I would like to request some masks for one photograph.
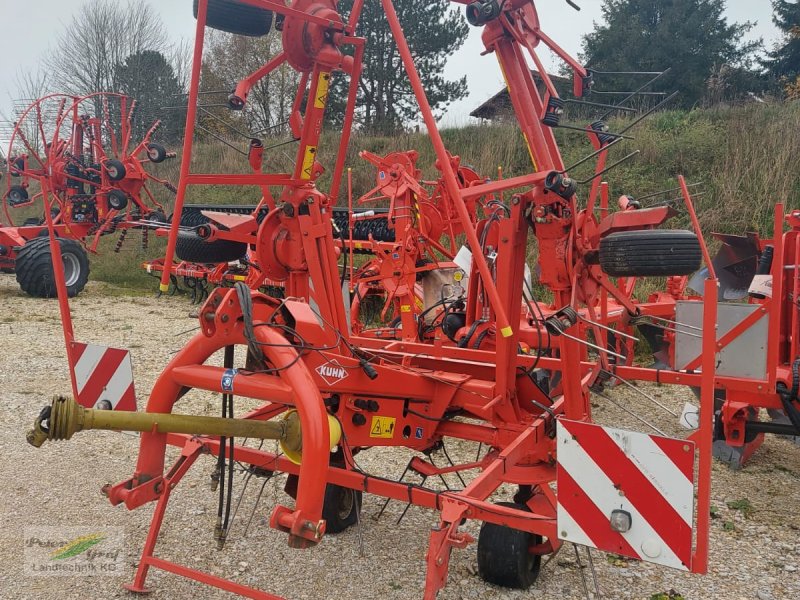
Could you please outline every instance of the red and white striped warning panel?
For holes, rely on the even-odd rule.
[[[75,342],[73,348],[73,367],[78,391],[78,403],[84,407],[136,411],[136,403],[131,358],[128,350]]]
[[[559,419],[558,424],[557,520],[560,539],[641,560],[684,570],[691,570],[694,504],[694,458],[695,446],[693,442],[633,432],[581,422]]]

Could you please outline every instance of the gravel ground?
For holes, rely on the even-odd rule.
[[[137,436],[94,432],[36,450],[25,443],[24,434],[43,404],[54,394],[68,392],[69,384],[57,303],[23,297],[11,275],[0,278],[0,387],[7,414],[0,422],[0,447],[4,456],[0,470],[0,512],[4,525],[0,534],[0,598],[64,599],[126,597],[120,585],[130,580],[147,531],[151,505],[132,512],[113,506],[98,492],[103,483],[120,481],[130,476],[137,451]],[[243,497],[237,519],[225,551],[217,552],[212,536],[216,513],[216,495],[207,486],[213,460],[202,457],[174,493],[156,554],[292,599],[403,599],[421,597],[428,532],[435,519],[434,513],[413,506],[399,526],[395,524],[403,506],[393,502],[379,521],[375,520],[383,500],[365,496],[362,520],[363,556],[359,549],[359,536],[355,527],[338,536],[327,536],[321,546],[304,552],[287,548],[285,536],[270,529],[266,522],[275,501],[287,502],[279,477],[268,481],[247,536],[243,537],[246,522],[254,508],[260,482],[251,483]],[[711,573],[704,577],[592,553],[603,598],[650,599],[652,595],[673,590],[690,599],[792,599],[800,597],[800,515],[800,449],[783,439],[769,438],[744,470],[735,473],[717,464],[714,468]],[[158,373],[196,327],[185,299],[120,296],[116,290],[93,282],[72,305],[77,336],[82,341],[128,347],[132,350],[140,407]],[[49,576],[26,573],[23,564],[27,528],[44,526],[61,527],[85,526],[98,531],[120,528],[127,554],[119,576]],[[448,585],[439,597],[446,600],[464,599],[585,598],[580,569],[572,547],[566,547],[544,569],[538,582],[527,592],[505,590],[486,584],[476,575],[475,546],[453,552]],[[156,598],[227,598],[231,596],[161,571],[152,571],[148,581]],[[391,449],[364,453],[358,458],[363,469],[397,478],[411,455],[405,450]],[[661,428],[678,434],[674,419],[631,390],[617,388],[611,392],[615,400],[649,418]],[[641,430],[626,413],[599,398],[595,416],[604,423]],[[678,412],[692,394],[683,389],[647,387],[648,391]],[[182,402],[182,412],[217,412],[218,400],[211,395],[195,393]],[[474,458],[475,446],[452,444],[449,454]],[[467,529],[477,537],[478,525],[469,522]],[[237,495],[243,486],[240,476],[234,489]]]

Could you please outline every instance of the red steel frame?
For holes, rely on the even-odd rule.
[[[516,113],[531,154],[534,173],[460,190],[391,0],[381,1],[442,169],[444,184],[466,231],[474,262],[473,273],[489,300],[486,307],[499,332],[495,352],[421,343],[349,336],[339,285],[330,215],[331,199],[313,185],[320,172],[316,162],[329,78],[335,69],[351,75],[346,126],[339,149],[333,181],[341,179],[352,120],[363,40],[352,35],[363,4],[357,0],[347,24],[337,18],[334,1],[310,15],[311,0],[295,0],[290,7],[267,0],[242,0],[248,4],[284,14],[284,52],[291,65],[300,66],[310,84],[305,114],[293,122],[301,144],[293,174],[228,176],[190,173],[194,123],[208,1],[200,0],[183,159],[173,222],[177,224],[187,186],[207,184],[282,186],[281,206],[259,225],[243,220],[228,236],[251,243],[268,273],[283,270],[288,299],[281,301],[253,292],[252,322],[291,325],[301,338],[321,349],[309,353],[288,343],[282,328],[258,327],[253,333],[273,371],[234,377],[234,394],[265,402],[246,418],[269,419],[294,406],[299,412],[303,434],[303,461],[299,466],[269,452],[236,446],[236,460],[266,469],[299,475],[295,507],[276,506],[270,524],[288,533],[290,546],[307,547],[318,543],[324,533],[320,503],[327,482],[440,510],[441,522],[430,535],[425,597],[433,599],[446,580],[451,548],[466,546],[473,538],[458,530],[463,518],[478,519],[538,534],[548,540],[530,551],[545,554],[560,547],[555,516],[556,497],[548,484],[555,479],[554,440],[547,434],[552,414],[575,420],[590,420],[587,388],[597,365],[582,361],[578,343],[563,336],[554,341],[559,357],[534,357],[518,354],[519,327],[507,318],[519,312],[528,228],[526,208],[546,208],[535,232],[542,252],[542,281],[554,291],[557,305],[573,305],[575,291],[566,252],[577,211],[575,195],[561,201],[543,190],[547,173],[564,169],[552,132],[540,124],[544,104],[526,67],[523,50],[535,57],[534,47],[541,41],[555,50],[576,72],[576,85],[587,73],[540,31],[533,2],[509,0],[500,18],[485,25],[484,42],[501,63]],[[219,454],[219,440],[153,432],[142,434],[138,461],[132,478],[104,490],[113,504],[123,503],[130,509],[157,500],[156,511],[131,591],[144,592],[148,569],[153,566],[252,598],[275,598],[269,594],[155,557],[154,549],[170,493],[202,451]],[[154,385],[146,410],[155,413],[171,412],[186,387],[222,392],[221,369],[203,363],[220,348],[247,345],[243,308],[235,290],[218,288],[200,311],[201,331],[171,360]],[[480,473],[461,492],[438,492],[366,475],[352,467],[352,449],[401,445],[421,451],[446,436],[488,444],[492,449],[483,461],[456,466],[461,470],[480,468]],[[699,430],[698,521],[692,571],[707,570],[712,414],[715,365],[716,281],[706,282],[702,374],[657,372],[636,367],[618,366],[620,376],[702,387],[702,424]],[[511,198],[511,216],[500,221],[496,282],[483,256],[464,199],[521,187],[533,188]],[[382,415],[426,432],[419,439],[377,439],[351,421],[356,397],[377,399]],[[517,368],[530,368],[536,359],[542,368],[563,372],[561,395],[551,400],[525,387],[516,376]],[[335,396],[341,400],[337,415],[344,429],[343,464],[331,464],[326,399]],[[531,486],[526,511],[494,505],[487,500],[504,483]],[[324,39],[320,51],[309,57],[299,39],[287,34],[301,26],[312,40]],[[59,296],[69,353],[73,336],[66,293]],[[348,375],[330,383],[317,369],[334,361]],[[48,218],[57,279],[63,290],[63,275],[52,223]],[[181,458],[164,473],[166,444],[182,447]],[[178,228],[172,226],[162,286],[167,284]],[[453,409],[480,422],[468,423],[443,419]],[[530,408],[523,396],[551,404],[548,412]],[[338,45],[354,45],[355,59],[341,56]],[[252,76],[263,76],[277,64],[273,61]],[[366,354],[376,378],[362,368]],[[417,416],[407,411],[409,401],[415,406]]]

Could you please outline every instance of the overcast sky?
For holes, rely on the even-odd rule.
[[[15,93],[15,80],[19,71],[35,70],[39,61],[48,51],[50,42],[83,4],[82,0],[0,0],[0,111],[6,112]],[[500,89],[503,83],[494,56],[479,56],[482,49],[480,30],[472,28],[466,44],[448,61],[447,73],[450,77],[467,75],[470,96],[450,107],[445,121],[449,124],[467,123],[469,112]],[[538,5],[543,29],[569,52],[575,54],[580,50],[580,37],[593,29],[593,22],[601,20],[600,0],[576,0],[582,8],[582,12],[575,12],[564,2],[557,0],[539,0]],[[727,17],[734,21],[755,21],[756,25],[749,37],[763,38],[770,47],[778,37],[778,32],[772,23],[770,0],[727,0]],[[194,21],[192,17],[190,0],[160,0],[151,3],[163,19],[173,37],[191,39],[194,34]]]

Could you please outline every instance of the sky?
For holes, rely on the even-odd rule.
[[[0,112],[7,113],[15,94],[17,73],[35,70],[40,59],[47,54],[53,39],[83,4],[83,0],[0,0]],[[483,49],[478,28],[472,28],[468,40],[449,60],[445,74],[452,78],[467,76],[470,93],[468,97],[449,106],[443,122],[448,126],[470,122],[469,112],[496,93],[504,85],[494,56],[479,56]],[[593,23],[601,21],[600,0],[576,0],[583,10],[576,12],[560,0],[541,0],[537,3],[543,30],[573,55],[580,51],[581,37],[593,29]],[[769,47],[778,39],[779,33],[772,23],[770,0],[728,0],[726,14],[730,22],[754,21],[756,25],[747,38],[763,38]],[[175,38],[193,39],[194,29],[190,0],[159,0],[151,3]],[[556,68],[551,60],[550,67]]]

